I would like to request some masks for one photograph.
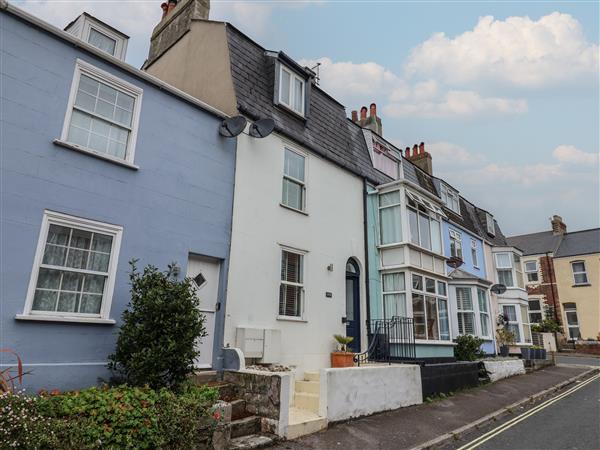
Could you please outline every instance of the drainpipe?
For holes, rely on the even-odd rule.
[[[369,345],[369,341],[368,337],[371,331],[370,316],[370,291],[369,287],[370,285],[369,280],[370,276],[369,267],[369,250],[368,235],[367,212],[367,182],[366,177],[363,181],[363,227],[365,247],[365,291],[367,326],[367,346]]]

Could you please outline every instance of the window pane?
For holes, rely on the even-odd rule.
[[[567,321],[568,325],[578,325],[578,320],[576,311],[567,311],[566,314]]]
[[[535,261],[528,261],[524,263],[526,272],[527,271],[537,271],[537,265]]]
[[[417,294],[413,294],[412,297],[413,315],[414,325],[415,339],[426,339],[426,333],[425,312],[424,299],[423,295]]]
[[[96,97],[80,90],[77,94],[75,101],[75,105],[87,111],[94,111],[96,103]]]
[[[462,334],[468,334],[475,335],[474,322],[474,314],[471,312],[457,312],[458,317],[459,333]]]
[[[49,244],[47,244],[45,249],[44,256],[42,262],[44,264],[59,266],[63,266],[65,262],[65,258],[67,250],[66,247],[57,246]]]
[[[511,268],[512,266],[510,256],[510,254],[506,253],[497,253],[496,256],[496,263],[498,268]]]
[[[110,236],[97,233],[94,233],[91,250],[99,252],[110,253],[112,246],[112,237]]]
[[[280,291],[279,314],[284,316],[301,317],[301,296],[302,288],[298,286],[294,286],[283,284],[281,284]]]
[[[382,207],[388,206],[395,205],[400,203],[400,195],[399,191],[394,191],[390,192],[379,195],[379,206]]]
[[[447,296],[446,283],[438,281],[437,284],[438,290],[438,294],[443,296]]]
[[[508,320],[509,321],[517,321],[516,310],[515,312],[515,307],[510,305],[504,305],[503,308],[503,312],[504,318]]]
[[[505,327],[507,327],[508,331],[510,331],[514,334],[516,343],[517,342],[521,342],[521,336],[520,338],[519,328],[518,324],[509,324]]]
[[[570,339],[578,339],[580,338],[580,334],[579,327],[569,327],[569,335]]]
[[[36,290],[33,301],[32,310],[41,311],[55,311],[56,307],[56,303],[58,298],[58,292],[54,291]]]
[[[88,260],[89,252],[84,250],[70,249],[69,250],[65,266],[68,267],[78,269],[86,269]]]
[[[399,316],[402,317],[406,317],[406,298],[404,293],[400,293],[398,294],[384,294],[383,298],[384,298],[385,315],[388,318]]]
[[[586,273],[578,273],[574,275],[574,279],[576,284],[584,284],[588,282]]]
[[[425,288],[426,292],[434,293],[436,292],[435,285],[435,280],[429,278],[425,278]]]
[[[585,264],[582,262],[574,262],[573,264],[572,262],[573,272],[584,272],[585,270]]]
[[[87,269],[90,270],[102,272],[108,272],[109,262],[109,255],[107,254],[94,252],[90,252],[89,255],[88,265]]]
[[[396,206],[392,207],[388,207],[380,210],[381,243],[384,244],[396,243],[401,242],[400,206]]]
[[[83,292],[99,294],[103,294],[105,282],[106,281],[106,277],[98,275],[85,275],[85,283],[83,287]]]
[[[81,295],[80,313],[93,314],[100,314],[102,298],[102,295],[86,294]]]
[[[59,299],[57,309],[58,312],[78,312],[79,303],[79,299],[80,293],[62,292],[59,295]]]
[[[477,290],[478,296],[478,303],[480,312],[488,312],[486,291],[479,289]]]
[[[411,242],[418,245],[419,243],[418,224],[417,213],[411,209],[408,209],[409,222],[410,234],[410,238]]]
[[[538,281],[538,273],[536,272],[531,272],[527,273],[527,279],[529,282],[533,282]]]
[[[512,287],[513,285],[512,270],[508,269],[506,270],[498,270],[498,276],[499,284],[502,284],[508,287]]]
[[[393,273],[389,274],[383,274],[383,288],[384,292],[397,291],[405,291],[405,280],[404,273]]]
[[[412,275],[412,285],[413,289],[423,291],[423,279],[421,276],[417,275]]]
[[[303,187],[299,184],[293,181],[288,179],[283,179],[283,204],[284,204],[293,208],[301,210],[303,209]]]
[[[40,268],[37,283],[37,288],[46,289],[58,290],[60,286],[61,275],[61,271],[42,268]]]
[[[431,233],[430,230],[429,217],[419,213],[419,222],[420,244],[421,246],[427,249],[431,249],[431,242],[430,237]]]
[[[536,313],[530,312],[529,316],[531,324],[532,323],[540,323],[542,320],[542,314],[540,313]]]
[[[440,326],[440,340],[450,340],[449,326],[448,313],[447,305],[447,301],[442,299],[438,299],[438,306]]]
[[[287,105],[291,105],[290,98],[290,85],[291,77],[290,73],[285,70],[281,70],[280,87],[279,85],[280,93],[280,101]]]
[[[74,272],[67,272],[63,272],[63,276],[61,288],[62,291],[72,291],[76,292],[81,290],[83,282],[83,274],[78,273]]]
[[[456,287],[457,303],[457,308],[460,310],[472,310],[473,308],[471,293],[471,288],[466,288]]]
[[[70,234],[71,229],[67,227],[51,224],[49,227],[48,234],[46,242],[52,244],[62,245],[66,246],[69,242]]]
[[[303,278],[302,269],[302,255],[285,251],[282,251],[282,275],[281,279],[284,281],[299,283],[302,283],[302,276]]]
[[[88,41],[90,44],[114,56],[116,44],[115,40],[99,32],[92,27],[90,30]]]
[[[432,251],[438,253],[442,253],[441,234],[440,223],[436,220],[431,220],[431,239],[432,243],[431,247]]]
[[[305,157],[299,154],[288,149],[285,149],[284,170],[285,175],[289,176],[301,181],[304,181]]]
[[[439,339],[438,325],[437,302],[435,297],[430,297],[426,297],[427,319],[427,331],[428,339],[437,340]]]
[[[488,336],[490,335],[489,330],[489,318],[487,314],[480,314],[481,330],[482,336]]]
[[[294,80],[294,100],[293,109],[299,113],[303,113],[303,93],[304,85],[302,81],[296,78]]]
[[[529,300],[529,309],[533,311],[540,311],[541,309],[541,305],[540,300]]]

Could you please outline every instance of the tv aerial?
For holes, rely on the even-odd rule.
[[[228,138],[232,138],[237,136],[243,132],[246,126],[247,122],[246,118],[240,115],[232,117],[223,120],[219,129],[219,134],[224,137]]]
[[[253,122],[250,126],[249,131],[249,135],[256,138],[262,138],[266,137],[273,132],[275,125],[274,119],[268,118],[263,118]]]

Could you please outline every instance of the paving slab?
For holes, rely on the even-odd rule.
[[[589,367],[561,367],[557,366],[543,369],[529,374],[517,376],[458,393],[449,398],[411,407],[403,408],[343,423],[335,424],[325,431],[301,438],[295,441],[288,441],[280,443],[273,448],[298,450],[303,449],[341,449],[345,450],[400,449],[411,448],[468,424],[507,406],[564,382],[589,370]]]

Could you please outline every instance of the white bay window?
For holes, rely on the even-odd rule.
[[[400,191],[393,191],[379,195],[379,209],[380,231],[380,241],[382,245],[393,243],[397,243],[402,242],[401,221]]]
[[[410,241],[414,244],[426,249],[440,254],[442,253],[441,232],[441,226],[440,222],[442,215],[441,209],[427,200],[411,192],[407,192],[406,200],[407,202],[407,212],[409,224],[410,237]]]
[[[412,302],[413,318],[415,338],[423,340],[441,340],[446,341],[450,340],[448,309],[448,302],[446,296],[446,284],[420,275],[412,274]]]

